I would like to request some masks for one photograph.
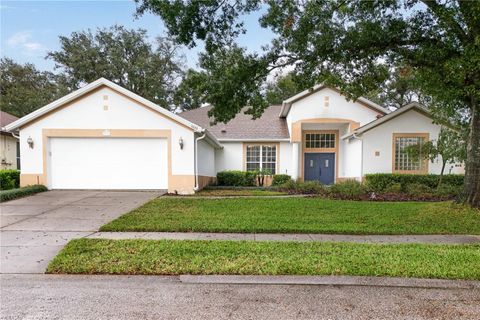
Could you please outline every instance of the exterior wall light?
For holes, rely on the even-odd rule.
[[[180,137],[179,142],[180,149],[183,150],[184,145],[184,141],[183,141],[182,137]]]
[[[34,143],[33,139],[29,136],[27,140],[27,143],[32,150],[34,147]]]

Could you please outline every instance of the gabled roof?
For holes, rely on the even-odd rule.
[[[321,84],[320,84],[313,87],[303,91],[295,95],[294,96],[283,101],[279,116],[282,117],[286,117],[290,110],[293,103],[298,101],[314,93],[322,90],[328,88],[340,92],[338,89],[334,88]],[[359,97],[356,101],[360,103],[385,115],[389,113],[389,110],[377,104],[370,100],[363,97]]]
[[[69,94],[60,98],[41,108],[36,110],[29,114],[12,123],[5,128],[10,131],[26,125],[30,122],[64,105],[69,102],[82,96],[102,86],[106,86],[113,90],[123,94],[132,99],[176,121],[181,123],[186,126],[191,128],[196,131],[202,131],[202,128],[182,118],[167,110],[144,98],[110,81],[104,78],[100,78]]]
[[[2,133],[4,130],[5,132],[4,127],[17,120],[18,120],[18,117],[12,115],[6,112],[0,111],[0,126]]]
[[[205,129],[171,112],[148,100],[114,83],[104,78],[100,78],[69,94],[15,121],[6,126],[6,131],[12,131],[24,126],[38,118],[53,111],[78,98],[94,90],[103,86],[107,87],[126,96],[139,103],[191,129],[195,132],[204,133]],[[207,136],[212,144],[217,147],[221,147],[217,140],[210,134],[206,132]]]
[[[397,117],[402,114],[407,112],[413,109],[430,118],[432,117],[428,109],[416,102],[413,102],[392,112],[380,118],[366,124],[358,128],[352,132],[342,137],[342,139],[346,139],[351,137],[355,135],[360,135],[376,127]]]
[[[204,128],[206,128],[220,141],[246,141],[250,140],[275,141],[290,140],[286,119],[277,117],[281,107],[280,105],[273,105],[265,109],[260,118],[253,120],[251,115],[243,114],[247,110],[247,106],[231,120],[227,124],[219,123],[213,125],[212,122],[213,119],[209,118],[208,113],[213,106],[207,106],[183,112],[178,115]]]

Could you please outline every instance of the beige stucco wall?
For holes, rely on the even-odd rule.
[[[0,160],[0,169],[17,169],[17,162],[16,158],[17,148],[17,139],[11,136],[1,134],[0,139],[1,144],[0,147],[1,151]]]

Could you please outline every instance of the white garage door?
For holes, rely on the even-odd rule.
[[[168,189],[168,152],[166,139],[128,138],[50,138],[49,165],[49,186],[53,189]]]

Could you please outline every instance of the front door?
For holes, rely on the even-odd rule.
[[[335,175],[335,153],[305,153],[304,162],[304,181],[318,181],[323,184],[329,185],[334,183]]]

